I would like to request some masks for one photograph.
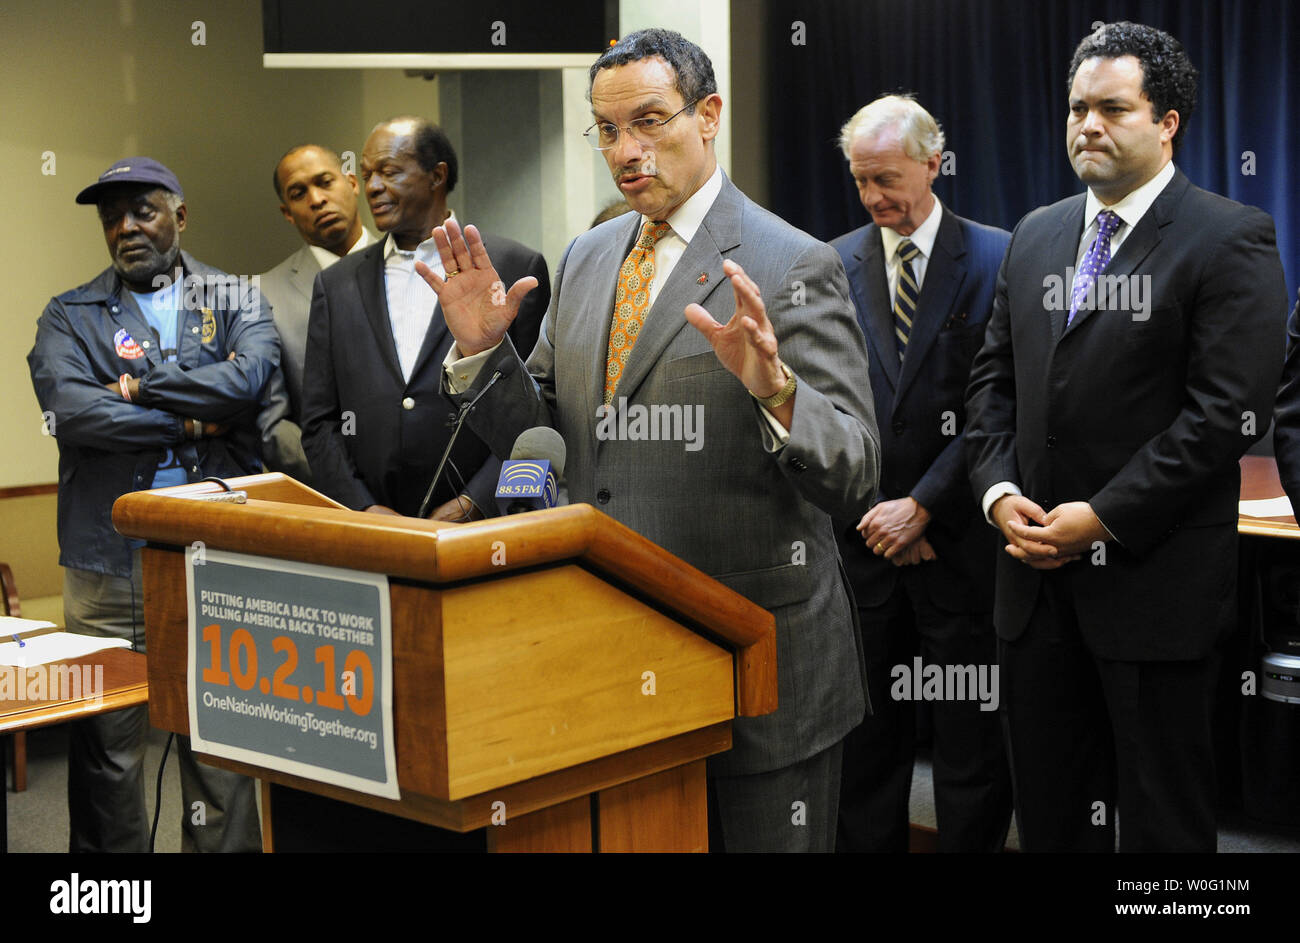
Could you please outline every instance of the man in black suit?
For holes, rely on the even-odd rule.
[[[981,345],[992,304],[996,276],[1010,233],[963,219],[944,207],[930,190],[940,166],[945,136],[931,115],[912,98],[890,94],[860,109],[842,128],[841,146],[871,223],[832,241],[844,262],[870,358],[870,383],[880,424],[883,466],[875,503],[858,519],[838,523],[840,549],[858,602],[870,689],[892,695],[875,697],[873,713],[845,741],[837,850],[907,852],[909,833],[908,800],[914,762],[916,715],[912,684],[895,685],[915,671],[914,656],[930,666],[972,666],[995,684],[996,645],[991,618],[996,537],[983,523],[970,493],[963,454],[964,395],[972,360]],[[950,690],[932,703],[934,787],[940,849],[952,851],[1000,851],[1005,841],[1011,810],[1010,778],[1002,746],[995,685],[981,704],[974,689],[958,700]]]
[[[1081,42],[1071,64],[1067,145],[1075,171],[1090,191],[1029,213],[1016,227],[1001,273],[985,344],[975,360],[968,396],[967,450],[975,493],[1008,545],[998,564],[995,609],[1020,838],[1025,850],[1114,850],[1115,806],[1119,805],[1121,851],[1214,851],[1216,842],[1211,708],[1219,642],[1234,616],[1240,457],[1266,429],[1281,368],[1286,292],[1269,216],[1193,186],[1170,162],[1195,101],[1196,73],[1177,40],[1149,26],[1106,24]]]
[[[451,217],[445,201],[457,182],[459,162],[443,130],[419,117],[398,117],[378,124],[365,144],[360,167],[366,194],[377,228],[388,236],[362,252],[348,256],[316,277],[310,314],[304,379],[303,441],[318,489],[349,507],[379,513],[418,514],[451,432],[447,419],[452,410],[440,394],[441,363],[452,342],[434,293],[414,271],[416,261],[441,266],[431,231]],[[481,440],[466,428],[460,433],[429,505],[434,520],[462,520],[496,513],[494,496],[500,463]],[[543,256],[512,240],[484,234],[484,239],[506,284],[531,274],[540,286],[526,298],[510,333],[517,349],[532,350],[549,298],[549,279]]]
[[[1273,443],[1280,481],[1295,510],[1300,511],[1300,295],[1287,321],[1287,334],[1285,364],[1276,404]]]

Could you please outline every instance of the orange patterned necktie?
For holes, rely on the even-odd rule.
[[[643,224],[637,241],[620,268],[609,340],[604,397],[604,405],[612,404],[615,390],[650,307],[649,292],[655,272],[655,245],[671,228],[667,222],[657,222],[646,220]]]

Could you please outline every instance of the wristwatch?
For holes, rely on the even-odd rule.
[[[797,385],[797,379],[788,366],[781,362],[780,366],[786,378],[786,383],[777,393],[769,397],[759,397],[751,391],[751,395],[765,408],[770,410],[781,406],[794,396]]]

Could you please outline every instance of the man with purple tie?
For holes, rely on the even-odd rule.
[[[1018,223],[1003,264],[984,347],[975,358],[967,400],[967,455],[976,498],[1006,541],[998,566],[994,611],[1020,840],[1027,851],[1114,850],[1117,808],[1123,851],[1214,851],[1216,842],[1211,709],[1220,640],[1234,619],[1240,455],[1266,430],[1281,369],[1287,296],[1271,220],[1265,213],[1196,188],[1171,162],[1196,100],[1196,72],[1176,39],[1149,26],[1106,24],[1080,42],[1071,63],[1066,147],[1086,193],[1036,210]]]

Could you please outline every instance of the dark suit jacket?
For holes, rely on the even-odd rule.
[[[879,449],[873,407],[860,378],[868,368],[840,260],[830,248],[757,206],[724,178],[721,191],[655,300],[618,386],[616,405],[626,397],[628,410],[677,405],[703,410],[698,448],[686,449],[684,441],[602,438],[597,432],[613,303],[620,265],[634,242],[641,218],[627,213],[575,238],[556,271],[554,299],[526,370],[511,342],[503,342],[458,402],[475,397],[497,370],[503,375],[486,393],[469,420],[500,456],[508,455],[516,434],[534,425],[552,425],[564,436],[569,497],[600,509],[776,615],[779,710],[769,715],[734,719],[732,751],[709,761],[713,774],[732,775],[770,771],[803,760],[833,745],[861,722],[866,705],[848,596],[840,577],[831,518],[864,506],[877,485]],[[734,312],[734,293],[722,268],[723,259],[734,259],[759,286],[785,362],[798,378],[790,440],[778,451],[767,451],[768,427],[748,390],[720,362],[708,342],[682,315],[687,303],[698,302],[723,324]]]
[[[1300,510],[1300,295],[1287,323],[1287,341],[1284,370],[1276,404],[1273,443],[1281,483],[1294,508]]]
[[[1116,539],[1105,544],[1104,564],[1094,551],[1059,571],[1071,584],[1081,633],[1095,656],[1124,660],[1177,660],[1204,657],[1215,643],[1235,580],[1238,459],[1267,428],[1281,369],[1287,296],[1271,220],[1265,213],[1199,189],[1178,171],[1113,257],[1103,275],[1122,275],[1143,297],[1111,299],[1107,310],[1081,309],[1066,329],[1072,271],[1085,223],[1083,194],[1034,211],[1018,224],[998,278],[997,295],[984,346],[975,360],[968,396],[967,449],[976,498],[998,481],[1010,481],[1046,509],[1065,501],[1087,501]],[[1015,639],[1023,631],[1038,594],[1042,574],[1004,554],[998,564],[995,623],[1002,638]]]
[[[356,510],[378,502],[406,515],[416,514],[449,438],[448,417],[455,412],[439,392],[444,358],[453,341],[437,308],[409,382],[403,380],[391,329],[384,282],[383,241],[345,258],[316,277],[310,314],[304,376],[303,441],[318,490]],[[546,263],[540,254],[516,242],[484,233],[484,243],[506,287],[527,274],[537,277],[540,286],[527,296],[511,329],[512,340],[524,350],[532,350],[550,294]],[[465,491],[488,516],[496,513],[495,490],[500,465],[488,448],[468,427],[460,433],[450,459],[468,486]],[[435,507],[460,493],[445,472],[430,507]]]
[[[996,275],[1011,234],[967,220],[944,208],[931,258],[928,263],[905,361],[898,360],[881,231],[871,223],[832,241],[844,263],[870,359],[870,381],[881,437],[882,459],[881,484],[874,502],[912,496],[933,515],[925,532],[939,559],[919,567],[932,602],[949,612],[986,611],[992,608],[994,564],[998,539],[971,498],[964,456],[965,393],[972,359],[981,346],[993,301]],[[900,568],[871,552],[855,529],[860,517],[837,523],[841,550],[859,605],[872,606],[885,602],[900,576]]]

